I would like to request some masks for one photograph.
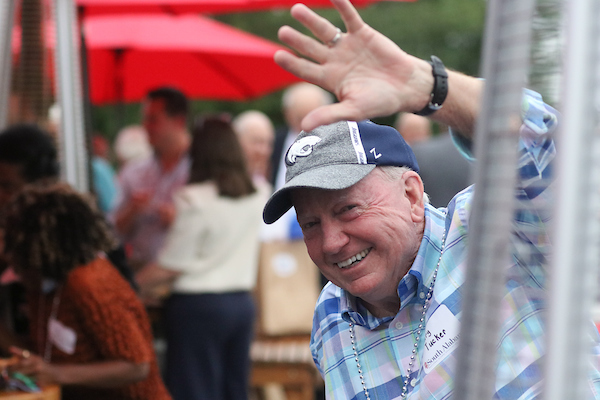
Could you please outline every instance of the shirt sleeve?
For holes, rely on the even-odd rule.
[[[107,268],[92,268],[86,271],[82,270],[72,276],[69,283],[74,297],[78,302],[79,317],[86,336],[85,340],[91,341],[94,347],[104,360],[124,360],[135,363],[151,362],[153,358],[153,353],[150,327],[147,315],[142,304],[128,284],[115,269]],[[97,262],[108,263],[105,259]]]
[[[513,222],[512,254],[520,265],[534,265],[538,266],[532,274],[543,283],[543,270],[542,266],[548,254],[550,241],[548,233],[548,223],[551,217],[551,208],[553,193],[552,187],[553,177],[552,165],[555,158],[556,150],[552,135],[556,130],[558,122],[558,112],[550,106],[544,103],[540,94],[525,88],[522,97],[521,112],[522,124],[519,131],[517,177],[515,195],[516,201]],[[474,159],[472,149],[472,141],[451,130],[452,137],[457,148],[467,159]]]
[[[540,94],[528,89],[523,89],[521,109],[521,115],[522,123],[520,130],[519,152],[523,151],[538,155],[532,158],[538,161],[535,164],[538,171],[543,171],[548,165],[554,154],[554,146],[543,147],[550,139],[550,135],[555,131],[558,120],[558,112],[550,106],[544,103]],[[462,155],[469,160],[475,160],[473,149],[473,141],[461,135],[452,129],[449,130],[454,143],[457,148]],[[519,169],[523,166],[523,162],[520,162]]]
[[[511,242],[511,252],[517,265],[522,267],[508,271],[508,279],[529,286],[539,285],[545,287],[548,258],[551,248],[549,224],[552,217],[554,192],[552,183],[554,182],[553,163],[556,154],[556,150],[552,135],[556,130],[558,119],[558,112],[543,102],[540,95],[530,90],[524,90],[522,109],[523,123],[521,127],[518,151],[518,165],[517,186],[515,192],[515,207],[513,221],[513,236]]]

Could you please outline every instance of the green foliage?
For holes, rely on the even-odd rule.
[[[409,53],[425,59],[434,54],[441,58],[447,67],[473,75],[478,75],[486,2],[482,0],[422,0],[415,2],[384,1],[358,11],[367,23],[387,36]],[[278,28],[283,25],[289,25],[304,32],[307,32],[300,24],[291,18],[288,11],[277,10],[268,12],[242,13],[216,16],[214,18],[243,30],[276,42]],[[244,102],[202,101],[194,101],[192,105],[193,113],[227,112],[235,115],[247,109],[258,109],[268,114],[276,125],[283,124],[280,108],[281,92],[277,92],[252,101]],[[139,122],[139,105],[123,105],[119,106],[93,107],[93,128],[112,138],[121,126]],[[317,12],[343,29],[343,23],[334,9],[322,9]],[[378,119],[378,122],[392,124],[394,116]]]

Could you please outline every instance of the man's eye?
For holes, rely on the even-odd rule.
[[[344,220],[352,220],[360,215],[362,213],[360,212],[361,208],[358,205],[354,204],[348,204],[350,205],[346,205],[339,209],[338,213],[338,217],[343,219]]]
[[[310,221],[312,222],[307,222],[301,225],[302,230],[308,229],[316,225],[318,223],[314,221]]]

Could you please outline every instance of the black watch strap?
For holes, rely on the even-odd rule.
[[[421,110],[414,113],[421,116],[427,116],[442,108],[442,105],[447,96],[448,90],[448,75],[444,65],[438,57],[432,55],[430,63],[432,67],[432,72],[434,79],[434,84],[429,103]]]

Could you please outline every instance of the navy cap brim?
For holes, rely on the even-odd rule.
[[[264,208],[263,215],[263,219],[265,223],[270,224],[276,221],[292,207],[291,195],[291,191],[295,189],[305,188],[309,188],[329,190],[338,190],[345,189],[357,183],[371,172],[377,166],[372,164],[334,164],[311,169],[293,178],[273,194],[267,202]]]

